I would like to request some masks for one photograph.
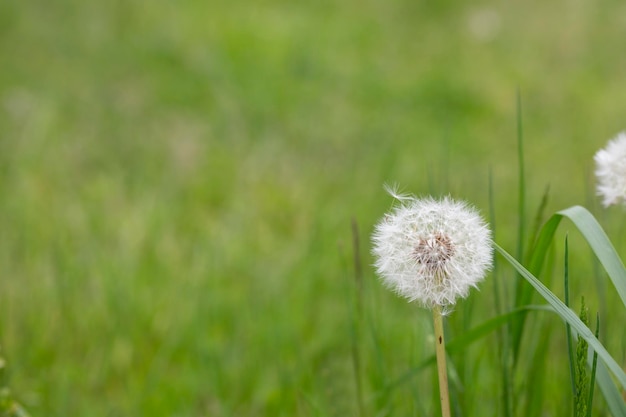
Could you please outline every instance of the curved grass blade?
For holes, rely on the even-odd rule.
[[[626,307],[626,269],[620,258],[605,232],[591,213],[586,209],[580,206],[574,206],[556,213],[545,223],[538,236],[534,246],[529,254],[528,270],[535,276],[539,276],[555,234],[562,219],[566,217],[572,221],[587,241],[598,259],[608,274],[620,297]],[[516,291],[515,306],[519,307],[530,303],[532,299],[532,288],[524,286]],[[518,352],[525,321],[523,314],[513,327],[512,337],[514,352]]]
[[[593,215],[586,209],[580,206],[574,206],[556,213],[562,216],[567,217],[574,223],[585,238],[608,274],[625,306],[626,306],[626,269],[621,259],[604,231]]]
[[[591,213],[586,209],[580,206],[574,206],[558,212],[551,217],[549,221],[545,224],[533,250],[533,254],[530,260],[529,269],[534,275],[538,275],[545,259],[546,252],[552,241],[557,228],[562,218],[566,217],[572,221],[587,241],[598,259],[608,274],[625,306],[626,306],[626,269],[623,263],[603,229]]]
[[[577,332],[580,337],[584,338],[588,343],[598,354],[622,386],[626,389],[626,374],[615,360],[589,329],[572,310],[571,310],[531,273],[525,268],[512,256],[498,245],[494,243],[494,247],[535,289],[554,309],[555,312],[564,320],[571,325],[572,329]]]

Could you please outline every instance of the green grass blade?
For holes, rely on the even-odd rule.
[[[527,242],[528,246],[526,247],[528,248],[527,255],[532,249],[532,247],[536,239],[540,232],[544,222],[544,218],[548,204],[549,199],[550,187],[551,186],[547,185],[542,196],[540,203],[535,213],[532,227],[530,235]]]
[[[596,362],[596,380],[606,402],[612,416],[617,417],[626,417],[626,405],[618,389],[614,383],[605,365],[601,362]],[[590,358],[596,353],[589,353]],[[597,354],[596,359],[597,361]]]
[[[511,329],[510,323],[503,329],[499,329],[498,334],[498,350],[500,362],[500,374],[502,394],[502,401],[503,417],[513,417],[513,384],[511,375],[513,374],[512,363],[511,359],[512,355],[510,339]],[[493,280],[494,304],[497,317],[502,314],[504,304],[507,310],[510,310],[510,302],[506,292],[501,291],[499,283],[500,280],[498,263],[497,259],[494,259],[492,272]],[[490,167],[489,172],[489,188],[488,186],[490,222],[494,239],[497,237],[497,228],[493,182],[493,173]],[[506,285],[503,289],[506,290]]]
[[[533,244],[537,238],[542,229],[543,220],[548,202],[549,194],[549,185],[545,190],[540,204],[535,213],[533,227],[528,242],[528,249],[525,256],[533,255]],[[517,279],[515,291],[515,306],[517,307],[530,304],[532,301],[532,288],[526,285],[524,280],[520,278]],[[519,319],[512,323],[512,332],[514,361],[516,361],[518,356],[525,322],[525,317],[523,314]],[[518,259],[524,259],[519,256]]]
[[[351,323],[351,345],[352,361],[354,377],[358,415],[361,417],[365,416],[365,409],[362,382],[362,374],[361,370],[362,366],[360,343],[363,324],[363,277],[360,247],[360,236],[358,224],[354,216],[351,221],[352,231],[353,261],[354,270],[355,296],[354,304],[351,309],[352,318]]]
[[[539,274],[542,268],[550,246],[552,243],[554,235],[563,216],[557,213],[552,216],[544,225],[533,247],[529,260],[529,270],[535,275]]]
[[[517,254],[519,259],[523,259],[524,254],[523,251],[525,239],[525,235],[524,233],[526,229],[525,218],[526,193],[523,142],[522,113],[521,98],[521,94],[518,88],[517,95],[517,132],[518,154],[519,184],[518,193],[518,231]]]
[[[518,87],[517,94],[517,117],[518,173],[518,220],[517,243],[517,259],[524,259],[524,250],[526,223],[525,221],[526,217],[525,209],[526,203],[526,193],[525,174],[523,144],[522,114],[521,103],[521,94]],[[523,329],[525,320],[523,315],[511,323],[511,336],[513,355],[513,368],[517,362]],[[514,296],[516,308],[530,303],[525,293],[528,293],[527,287],[523,285],[523,281],[520,276],[516,276],[516,282]]]
[[[574,360],[574,352],[573,354],[571,327],[569,323],[566,323],[566,329],[567,345],[568,357],[570,372],[570,379],[573,398],[576,396],[576,389],[575,382],[576,378]],[[566,235],[565,244],[564,267],[564,296],[565,304],[569,309],[569,259],[568,238]]]
[[[553,215],[544,226],[533,249],[529,264],[529,271],[535,275],[539,275],[544,262],[547,250],[551,243],[562,218],[566,217],[572,221],[587,241],[600,262],[608,274],[625,306],[626,306],[626,269],[620,258],[605,232],[590,212],[586,209],[580,206],[574,206],[558,212]]]
[[[607,272],[623,302],[626,307],[626,270],[622,261],[602,228],[590,212],[581,206],[574,206],[567,209],[557,212],[544,224],[529,255],[528,269],[534,276],[539,276],[543,267],[548,251],[561,220],[566,217],[572,221],[587,241],[595,254]],[[512,325],[512,340],[515,357],[517,356],[524,324],[524,316],[522,316]],[[532,290],[527,286],[518,286],[516,290],[515,306],[519,307],[530,303],[532,299]]]
[[[600,262],[608,274],[625,306],[626,306],[626,269],[622,261],[608,237],[600,225],[591,213],[586,209],[580,206],[574,206],[556,213],[568,218],[574,223],[585,238],[598,258]]]
[[[619,382],[622,387],[626,388],[626,375],[619,365],[589,329],[572,310],[571,310],[534,276],[512,256],[498,245],[494,243],[495,248],[535,289],[554,309],[555,312],[564,320],[572,326],[573,330],[586,340],[589,344],[598,354]]]

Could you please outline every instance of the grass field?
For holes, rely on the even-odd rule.
[[[580,203],[595,212],[620,253],[626,253],[623,209],[600,210],[593,188],[593,153],[625,126],[626,5],[618,1],[497,2],[331,1],[310,2],[260,1],[107,2],[4,0],[0,5],[0,342],[16,397],[33,416],[417,416],[437,414],[436,374],[432,366],[390,389],[389,384],[433,353],[431,316],[382,288],[371,267],[369,233],[392,202],[382,184],[399,183],[402,190],[417,194],[448,194],[472,202],[487,218],[496,217],[496,241],[512,253],[516,251],[518,212],[517,90],[521,97],[525,151],[528,223],[549,184],[550,196],[546,214]],[[563,322],[551,314],[531,313],[514,382],[518,400],[514,415],[562,416],[572,414]],[[452,357],[453,402],[466,416],[501,415],[502,391],[495,335],[489,335]],[[602,340],[620,363],[624,363],[624,312],[610,285],[597,273],[584,240],[571,233],[571,289],[574,309],[584,293],[592,314],[601,311]],[[494,315],[494,277],[488,277],[480,292],[475,292],[448,318],[451,339]],[[362,297],[357,296],[353,267],[352,218],[358,226],[363,280]],[[544,277],[562,296],[561,249],[552,252],[555,274]],[[502,264],[499,285],[512,292],[514,273]],[[489,211],[489,172],[493,178],[495,214]],[[355,350],[360,361],[357,384],[354,369]],[[607,411],[598,394],[597,415]]]

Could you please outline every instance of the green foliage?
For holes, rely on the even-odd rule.
[[[535,289],[554,309],[555,313],[559,315],[564,320],[595,350],[614,375],[622,387],[626,388],[626,375],[619,365],[606,349],[594,335],[572,311],[549,290],[535,277],[509,254],[496,244],[496,249]]]
[[[517,202],[511,190],[516,182],[516,87],[524,101],[525,207],[532,208],[548,182],[553,192],[545,212],[587,200],[586,175],[591,169],[591,154],[623,126],[624,74],[626,55],[617,53],[626,35],[622,2],[606,1],[591,9],[588,3],[519,2],[508,4],[432,3],[397,0],[385,2],[191,1],[111,2],[7,0],[0,2],[0,343],[11,360],[11,388],[30,414],[44,416],[232,416],[433,415],[433,382],[429,367],[387,390],[392,383],[431,356],[430,317],[382,290],[371,270],[367,239],[372,226],[390,204],[381,184],[397,182],[416,194],[452,194],[488,211],[487,171],[492,169],[494,217],[497,211],[498,241],[505,247],[516,247]],[[502,266],[448,320],[449,341],[466,340],[451,351],[458,399],[465,415],[502,415],[502,381],[510,381],[507,409],[516,416],[525,413],[528,387],[519,383],[536,358],[545,358],[543,397],[532,405],[546,414],[561,415],[568,371],[563,356],[561,328],[545,314],[516,307],[512,272]],[[354,286],[350,246],[350,218],[361,225],[362,313],[347,298]],[[503,378],[502,366],[511,366],[509,326],[523,315],[527,316],[516,368]],[[623,311],[602,324],[610,353],[621,349]],[[625,247],[616,211],[601,219],[618,249]],[[593,406],[600,414],[621,405],[605,389]],[[593,282],[573,279],[593,310],[597,303]],[[590,267],[585,246],[571,245],[583,277]],[[598,364],[598,385],[616,389],[601,359]],[[542,278],[551,276],[549,245],[545,248]],[[533,333],[553,335],[546,346],[534,346]],[[614,309],[615,296],[609,291],[600,307]],[[498,292],[488,288],[498,279]]]
[[[626,269],[619,255],[603,229],[592,214],[586,209],[580,206],[574,206],[559,212],[552,216],[544,227],[541,235],[538,239],[537,246],[545,251],[550,243],[555,231],[564,216],[571,220],[583,235],[600,262],[605,269],[624,305],[626,308]],[[539,249],[537,259],[541,258],[546,255],[540,255],[541,251]]]

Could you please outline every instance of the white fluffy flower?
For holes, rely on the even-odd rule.
[[[598,182],[597,189],[598,195],[603,196],[603,205],[606,207],[616,204],[621,203],[626,206],[626,133],[622,132],[609,142],[605,148],[598,151],[594,157],[596,164],[596,175]]]
[[[429,198],[418,199],[410,196],[403,196],[391,191],[389,192],[401,202],[376,225],[372,238],[376,269],[386,286],[412,301],[417,301],[423,306],[430,308],[438,305],[444,307],[455,304],[457,298],[467,296],[471,287],[476,287],[492,266],[492,247],[491,232],[476,210],[466,204],[447,197],[440,200]]]

